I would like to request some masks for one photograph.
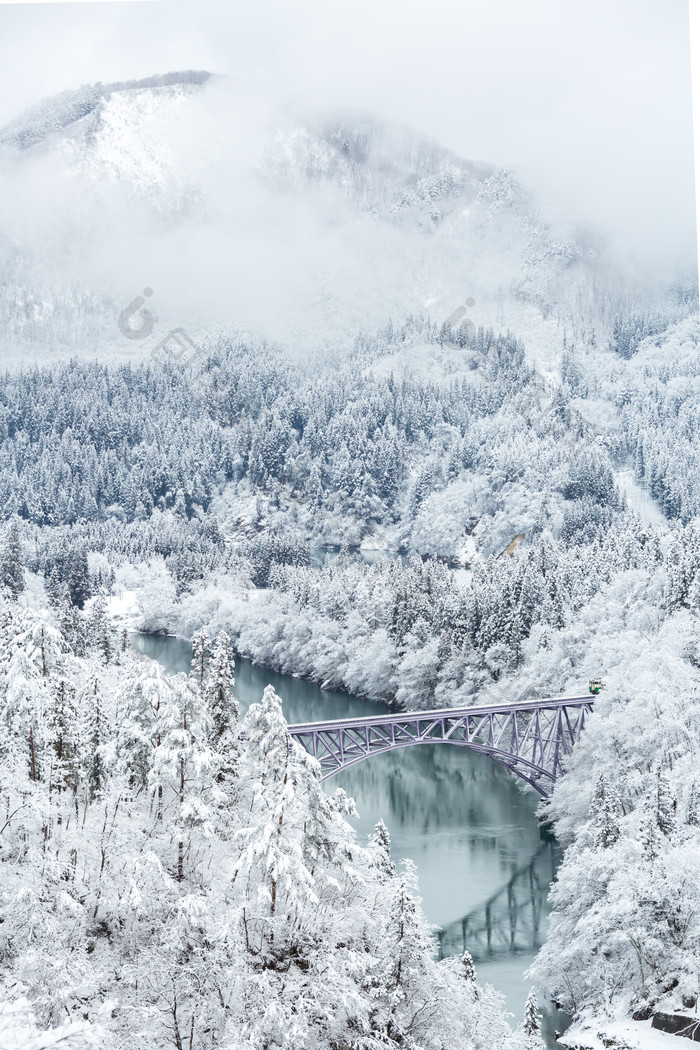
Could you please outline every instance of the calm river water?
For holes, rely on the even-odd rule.
[[[391,833],[393,859],[409,858],[416,863],[424,910],[429,920],[441,927],[440,948],[444,955],[462,952],[465,941],[475,960],[479,980],[492,983],[505,996],[508,1009],[520,1020],[529,986],[522,976],[546,934],[548,885],[555,873],[559,855],[555,842],[537,825],[535,792],[520,790],[516,778],[485,757],[453,746],[420,746],[377,756],[342,773],[327,783],[330,791],[341,785],[355,800],[360,819],[355,822],[362,841],[381,817]],[[288,723],[373,714],[388,708],[360,698],[323,690],[311,683],[260,668],[237,658],[235,691],[243,711],[260,698],[265,685],[272,684],[281,698]],[[137,651],[158,661],[168,672],[190,671],[191,645],[178,638],[134,635],[131,641]],[[548,1045],[553,1046],[553,1029],[566,1027],[565,1015],[544,1011]]]

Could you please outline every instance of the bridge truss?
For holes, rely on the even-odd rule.
[[[593,708],[593,696],[561,697],[528,703],[404,713],[333,721],[289,725],[289,734],[320,762],[322,780],[328,779],[345,769],[373,755],[425,743],[448,743],[488,755],[529,783],[544,797],[549,795],[584,727],[586,716]]]

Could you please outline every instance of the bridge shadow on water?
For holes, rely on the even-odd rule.
[[[544,842],[528,863],[517,869],[500,888],[482,904],[472,909],[461,918],[437,930],[439,957],[443,958],[469,951],[476,963],[521,954],[530,956],[542,946],[546,935],[547,897],[561,858],[561,849],[554,839]]]

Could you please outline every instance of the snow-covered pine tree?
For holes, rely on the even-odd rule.
[[[233,692],[235,683],[234,672],[235,663],[232,646],[228,634],[222,630],[217,637],[208,670],[205,686],[205,694],[210,720],[210,744],[218,756],[217,762],[219,768],[218,779],[238,775],[238,727],[239,707]]]
[[[460,957],[460,962],[462,967],[464,978],[467,982],[475,984],[477,977],[476,969],[470,951],[465,951]]]
[[[676,811],[677,805],[672,793],[668,776],[660,770],[657,773],[657,821],[659,829],[664,836],[670,836],[676,828]]]
[[[417,1020],[423,1009],[427,1008],[430,998],[427,961],[432,949],[432,937],[430,929],[421,911],[414,891],[416,884],[415,866],[410,862],[405,860],[405,873],[392,879],[387,885],[387,917],[382,944],[383,950],[377,980],[376,1006],[371,1015],[372,1027],[376,1033],[382,1032],[390,1040],[400,1044],[404,1040],[414,1040],[421,1025]]]
[[[86,652],[88,629],[84,616],[77,607],[71,603],[68,594],[64,591],[61,597],[58,608],[59,612],[59,624],[62,635],[71,651],[77,656],[84,656]]]
[[[389,831],[381,818],[377,823],[373,832],[370,836],[368,842],[368,848],[374,864],[384,879],[393,878],[396,870],[395,863],[391,860],[390,838]]]
[[[595,826],[595,843],[600,848],[609,848],[617,842],[620,834],[618,815],[619,803],[604,774],[601,773],[598,780],[594,797],[591,807],[591,813]]]
[[[524,1012],[523,1029],[526,1035],[531,1036],[539,1036],[541,1032],[541,1016],[538,1009],[538,1001],[534,989],[531,988],[526,1001]]]
[[[0,554],[0,585],[7,589],[12,598],[16,599],[23,590],[25,586],[24,569],[20,533],[18,522],[14,519],[6,529],[2,550]]]
[[[700,786],[694,780],[690,786],[686,810],[686,815],[685,822],[692,827],[700,826]]]
[[[161,710],[170,702],[170,681],[163,670],[155,662],[141,661],[136,667],[122,678],[114,695],[117,734],[116,745],[117,768],[132,788],[137,791],[147,786],[153,762],[154,749],[160,745],[162,730],[160,724]],[[162,817],[162,785],[156,789],[158,818]]]
[[[177,838],[177,880],[180,884],[185,876],[185,857],[189,850],[189,831],[195,827],[206,837],[213,832],[212,818],[211,789],[212,754],[208,744],[210,730],[208,713],[203,697],[198,694],[187,677],[181,674],[169,679],[164,703],[160,704],[157,716],[158,745],[154,753],[150,781],[155,790],[162,795],[162,805],[169,815],[169,822]]]
[[[190,679],[191,679],[200,696],[204,696],[207,676],[207,669],[210,646],[210,640],[206,629],[202,628],[194,635],[193,642],[193,655],[191,663]]]
[[[77,791],[79,776],[78,721],[75,697],[75,688],[69,680],[61,675],[56,682],[50,694],[46,718],[45,752],[46,751],[45,774],[50,792],[56,791],[59,796],[66,791]]]
[[[109,663],[113,656],[114,652],[111,627],[109,623],[107,602],[104,594],[100,594],[94,599],[87,630],[90,647],[98,651],[105,664]]]
[[[257,887],[257,907],[251,918],[247,933],[248,940],[255,930],[260,949],[266,943],[271,951],[275,944],[276,916],[299,912],[316,898],[313,876],[304,861],[301,841],[303,822],[299,815],[300,799],[296,787],[309,778],[307,756],[291,741],[282,712],[281,702],[272,686],[266,686],[260,703],[251,705],[242,724],[248,741],[247,752],[249,767],[246,778],[253,784],[249,826],[240,832],[242,851],[236,869],[236,877],[244,873]]]
[[[79,698],[80,718],[80,756],[81,778],[86,786],[90,800],[98,798],[106,785],[108,777],[108,772],[105,756],[105,751],[108,741],[108,729],[99,679],[97,675],[92,675]]]
[[[659,829],[657,810],[655,805],[656,799],[647,799],[643,812],[640,833],[640,837],[644,858],[652,865],[660,855],[662,848],[662,836]]]
[[[53,607],[58,607],[67,593],[67,589],[60,579],[55,565],[51,571],[48,581],[46,583],[46,590],[49,601]]]
[[[66,580],[71,603],[79,609],[83,608],[85,603],[91,594],[90,578],[86,551],[81,547],[69,551],[67,557],[67,575]]]

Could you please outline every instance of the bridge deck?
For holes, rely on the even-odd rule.
[[[504,714],[521,711],[525,713],[531,713],[537,710],[546,710],[553,707],[560,708],[592,703],[595,698],[587,694],[583,696],[569,697],[556,697],[544,700],[507,704],[496,704],[487,706],[395,712],[391,714],[291,724],[287,728],[292,735],[304,732],[331,729],[349,728],[390,724],[397,721],[414,721],[414,720],[487,716],[493,714]]]

